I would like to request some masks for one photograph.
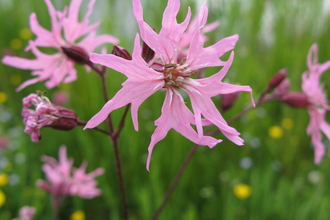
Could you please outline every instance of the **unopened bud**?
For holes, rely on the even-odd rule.
[[[127,60],[132,60],[132,58],[130,54],[125,48],[114,45],[113,49],[111,53],[112,54],[116,56],[120,57]]]
[[[301,92],[289,92],[287,93],[281,97],[281,101],[286,104],[292,107],[297,108],[307,108],[310,104],[310,103],[306,94]]]
[[[76,113],[73,110],[60,107],[61,106],[57,106],[58,110],[59,110],[58,113],[54,114],[54,116],[58,117],[48,126],[53,128],[55,128],[54,129],[67,131],[71,130],[77,126],[78,120]]]
[[[222,94],[221,97],[221,107],[222,111],[226,111],[230,109],[233,105],[238,97],[239,93],[240,92],[234,92],[236,93]]]
[[[285,79],[288,72],[288,71],[286,68],[284,69],[279,70],[275,76],[270,80],[267,87],[266,92],[267,93],[273,90],[274,89]]]
[[[281,99],[282,96],[288,93],[289,93],[290,83],[291,82],[287,79],[283,79],[285,80],[282,80],[280,84],[278,85],[277,86],[274,90],[273,94],[272,94],[273,96],[279,98],[277,99]]]
[[[31,94],[23,99],[23,106],[22,115],[24,118],[24,122],[26,126],[24,131],[31,135],[32,141],[36,142],[40,141],[41,137],[41,133],[40,129],[43,127],[51,127],[55,129],[68,131],[76,127],[78,123],[78,119],[76,113],[72,110],[64,108],[60,106],[55,105],[50,102],[47,97],[43,96],[39,96],[36,94]],[[35,106],[35,110],[30,108],[31,106]]]
[[[145,61],[147,63],[154,58],[155,52],[144,42],[143,41],[142,56],[142,57]]]
[[[82,48],[77,46],[71,46],[65,47],[67,46],[62,46],[61,48],[63,52],[65,55],[76,63],[79,64],[85,64],[89,62],[89,56],[86,51]]]

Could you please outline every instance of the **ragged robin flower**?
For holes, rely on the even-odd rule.
[[[326,112],[330,110],[330,107],[327,103],[326,95],[323,89],[322,85],[320,85],[320,77],[326,70],[330,68],[330,60],[322,64],[318,63],[318,48],[317,44],[313,44],[310,49],[307,57],[307,61],[308,71],[304,72],[302,76],[302,89],[309,101],[308,110],[310,117],[310,122],[307,128],[307,133],[311,135],[312,141],[313,146],[314,144],[315,160],[316,164],[320,163],[325,153],[325,148],[322,142],[322,131],[326,136],[330,141],[330,126],[325,120],[325,116]]]
[[[252,103],[252,89],[248,86],[239,86],[221,82],[232,63],[234,56],[232,51],[228,61],[223,61],[219,58],[227,52],[233,49],[238,39],[238,34],[223,39],[211,46],[204,48],[204,36],[202,30],[207,21],[208,9],[205,3],[199,12],[197,25],[184,58],[180,58],[181,50],[180,44],[183,34],[188,27],[191,15],[190,7],[183,23],[177,23],[176,17],[180,7],[180,0],[169,0],[163,15],[162,28],[158,34],[143,20],[143,10],[139,0],[133,0],[133,11],[139,27],[142,40],[154,51],[154,58],[147,63],[141,56],[140,37],[138,33],[135,39],[132,60],[123,59],[111,54],[104,55],[100,54],[92,54],[90,58],[92,62],[104,65],[126,75],[128,79],[122,84],[123,88],[109,101],[103,107],[87,124],[85,128],[93,128],[102,122],[114,110],[131,103],[131,111],[134,128],[138,130],[137,110],[144,100],[159,90],[166,91],[166,95],[161,116],[155,122],[156,128],[152,136],[148,150],[147,169],[149,169],[152,151],[156,143],[163,139],[172,128],[196,144],[209,146],[211,148],[222,141],[203,134],[203,126],[214,124],[229,139],[236,144],[242,145],[243,141],[236,130],[228,125],[217,109],[211,98],[220,94],[227,94],[242,91],[250,91]],[[199,73],[200,69],[214,66],[223,66],[219,72],[207,78],[196,79],[195,75]],[[193,112],[187,107],[180,91],[187,93],[190,98]],[[196,125],[197,131],[191,126]]]
[[[13,219],[14,220],[33,220],[33,218],[36,212],[36,209],[33,207],[27,206],[25,206],[21,208],[19,212],[19,218]]]
[[[20,85],[16,90],[21,90],[27,86],[38,82],[48,80],[45,84],[47,88],[52,88],[60,85],[61,82],[68,83],[76,80],[77,73],[74,67],[74,63],[83,64],[89,63],[89,54],[93,52],[95,48],[105,43],[110,43],[114,44],[118,43],[118,39],[110,35],[102,35],[96,36],[96,30],[100,23],[98,22],[92,25],[89,24],[89,18],[93,10],[93,7],[96,0],[92,0],[89,2],[87,14],[81,22],[78,19],[79,10],[82,0],[72,0],[70,6],[62,12],[56,11],[50,0],[44,0],[47,6],[51,19],[51,31],[47,30],[40,26],[35,13],[31,14],[30,21],[31,31],[38,37],[34,40],[31,40],[25,50],[31,50],[37,59],[28,59],[12,56],[5,56],[2,61],[4,64],[18,68],[32,70],[32,75],[37,77],[29,80]],[[49,47],[57,49],[59,53],[51,54],[46,54],[40,51],[37,47]],[[86,64],[87,70],[91,69]]]
[[[37,184],[39,187],[53,195],[56,198],[61,199],[66,197],[75,195],[83,198],[90,199],[101,194],[101,190],[96,188],[97,182],[94,178],[104,173],[104,169],[99,168],[88,174],[86,172],[87,163],[85,162],[77,169],[72,167],[73,161],[67,157],[66,148],[65,146],[61,146],[59,150],[59,162],[54,158],[46,156],[42,156],[42,161],[46,163],[42,167],[48,181],[42,180],[38,180]]]

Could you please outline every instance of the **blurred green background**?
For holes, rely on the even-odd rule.
[[[329,141],[324,139],[327,152],[321,164],[315,166],[313,148],[306,133],[309,117],[306,110],[289,108],[278,102],[261,105],[232,125],[241,133],[245,142],[245,146],[237,146],[225,139],[214,148],[200,147],[185,172],[159,219],[205,220],[222,219],[330,219],[330,178]],[[86,219],[122,219],[119,189],[115,172],[113,150],[108,138],[92,129],[84,131],[79,127],[69,132],[56,131],[49,128],[42,128],[42,140],[38,143],[31,142],[29,135],[25,134],[21,114],[22,98],[37,90],[46,91],[49,98],[61,90],[69,95],[70,101],[65,107],[75,110],[81,120],[87,121],[103,106],[100,79],[94,72],[86,73],[84,66],[77,66],[79,72],[77,81],[48,91],[42,82],[28,87],[19,92],[14,92],[21,82],[31,78],[30,71],[17,69],[0,64],[0,138],[9,142],[0,151],[0,174],[8,176],[8,183],[0,186],[6,199],[0,209],[0,220],[8,220],[18,216],[19,209],[26,204],[37,209],[35,220],[52,219],[51,197],[35,185],[36,180],[44,178],[41,168],[41,154],[58,158],[58,150],[61,145],[67,145],[69,157],[74,158],[74,166],[78,168],[84,159],[88,161],[88,173],[100,166],[106,170],[105,174],[97,178],[103,195],[87,201],[76,197],[66,198],[60,209],[60,219],[67,219],[78,210],[83,210]],[[266,1],[258,0],[209,0],[209,23],[218,19],[221,23],[216,30],[207,34],[209,38],[208,45],[233,34],[239,34],[240,38],[235,48],[235,58],[225,80],[234,83],[251,86],[256,99],[271,77],[280,69],[288,67],[292,90],[301,91],[301,73],[307,69],[306,59],[309,48],[315,41],[319,46],[319,61],[322,63],[330,59],[330,0],[270,0]],[[142,104],[139,111],[140,130],[135,132],[129,115],[120,140],[120,149],[131,219],[148,219],[155,212],[174,176],[193,144],[174,131],[170,131],[167,137],[155,146],[151,164],[151,173],[145,170],[148,143],[154,130],[154,120],[158,118],[165,94],[159,91]],[[23,57],[34,58],[32,53],[23,51],[29,39],[35,39],[29,32],[29,15],[35,11],[41,25],[49,29],[49,17],[45,3],[41,0],[26,1],[14,0],[0,0],[0,53]],[[92,17],[93,21],[102,20],[99,33],[111,34],[121,39],[120,45],[131,51],[137,27],[129,0],[97,0]],[[143,0],[145,19],[156,31],[160,29],[162,14],[167,1]],[[120,89],[125,76],[108,69],[107,82],[110,98]],[[234,107],[223,115],[228,120],[250,105],[248,94],[241,94]],[[182,1],[178,20],[182,21],[186,14],[188,5],[196,15],[203,1]],[[330,70],[322,78],[326,92],[330,87]],[[56,9],[61,10],[71,1],[53,1]],[[121,116],[123,108],[112,113],[116,125]],[[80,12],[86,12],[86,0]],[[210,68],[208,74],[215,73],[216,69]],[[214,98],[215,103],[220,103],[220,98]],[[108,51],[113,48],[108,44]],[[223,138],[220,133],[216,138]]]

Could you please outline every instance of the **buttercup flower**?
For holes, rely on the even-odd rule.
[[[175,19],[181,5],[179,0],[169,0],[163,16],[162,28],[158,34],[147,24],[143,20],[143,10],[139,0],[133,0],[133,8],[135,17],[139,26],[142,39],[155,53],[154,58],[147,63],[141,56],[140,35],[136,35],[132,60],[123,59],[114,55],[92,54],[90,58],[92,62],[104,65],[126,75],[128,79],[122,84],[123,88],[109,101],[103,107],[87,124],[85,128],[92,128],[104,121],[110,112],[131,103],[131,111],[134,128],[138,130],[137,110],[142,102],[158,90],[166,91],[166,95],[161,116],[155,121],[156,129],[152,136],[148,150],[147,169],[149,169],[152,151],[156,143],[164,138],[170,129],[174,129],[193,142],[202,145],[206,145],[211,148],[222,141],[203,134],[203,126],[215,124],[223,134],[235,144],[242,145],[243,141],[236,130],[228,125],[212,102],[211,97],[221,94],[227,94],[242,91],[250,91],[252,103],[252,89],[248,86],[239,86],[221,82],[232,63],[234,56],[233,51],[228,61],[223,61],[219,59],[226,52],[233,49],[238,39],[238,34],[224,39],[211,46],[203,49],[204,39],[201,31],[207,21],[208,10],[207,5],[203,5],[198,16],[198,24],[184,58],[180,58],[181,49],[180,44],[183,34],[188,26],[191,14],[189,7],[186,19],[179,25]],[[213,66],[224,66],[219,72],[209,77],[201,79],[193,78],[201,69]],[[190,98],[193,112],[187,107],[179,90],[186,92]],[[190,126],[196,124],[197,132]]]
[[[40,26],[35,13],[31,14],[30,19],[30,24],[32,32],[37,36],[36,40],[30,41],[26,50],[31,50],[37,58],[32,60],[13,56],[5,56],[2,61],[3,63],[17,68],[33,70],[32,74],[38,77],[29,80],[20,85],[17,90],[20,90],[27,86],[40,81],[48,80],[45,84],[47,88],[52,88],[59,85],[61,82],[68,83],[76,80],[77,74],[73,63],[85,64],[88,60],[88,55],[97,47],[105,43],[110,43],[114,44],[118,43],[118,39],[109,35],[102,35],[96,36],[96,32],[99,22],[89,26],[89,17],[92,12],[94,4],[96,0],[91,0],[88,6],[87,14],[81,22],[78,21],[78,13],[82,0],[72,0],[70,6],[62,12],[55,10],[50,0],[45,0],[51,19],[52,29],[49,31]],[[53,54],[46,54],[40,51],[37,47],[51,47],[56,49],[60,52]]]
[[[73,110],[68,109],[55,105],[50,102],[48,98],[42,95],[40,96],[36,94],[31,94],[23,99],[23,106],[22,115],[24,118],[24,122],[26,126],[24,132],[30,134],[33,142],[38,142],[41,138],[41,134],[40,129],[43,127],[51,127],[55,129],[62,130],[70,130],[77,126],[78,120],[77,116]],[[30,108],[31,106],[35,106],[35,110]]]
[[[72,168],[73,160],[67,158],[66,150],[66,146],[61,146],[59,152],[59,163],[53,157],[43,156],[42,159],[45,163],[42,168],[46,175],[48,182],[43,180],[38,180],[37,185],[41,188],[50,193],[56,198],[62,198],[75,195],[88,199],[92,198],[101,194],[101,190],[96,188],[97,182],[94,178],[104,173],[104,169],[99,168],[88,174],[84,172],[86,172],[87,162],[84,162],[79,169]]]
[[[315,162],[316,164],[320,163],[325,153],[325,148],[322,142],[322,131],[330,141],[330,126],[325,120],[325,115],[328,109],[330,111],[330,107],[327,103],[326,96],[320,83],[320,77],[326,70],[330,68],[330,60],[322,64],[318,64],[318,48],[317,44],[313,44],[309,51],[307,58],[307,65],[309,70],[303,73],[302,78],[302,88],[303,92],[307,95],[309,103],[308,110],[310,117],[310,122],[307,128],[307,133],[311,136],[315,151]]]

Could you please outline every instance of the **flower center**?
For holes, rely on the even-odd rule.
[[[179,64],[173,63],[171,63],[163,65],[163,69],[162,71],[164,75],[165,87],[171,86],[172,87],[177,87],[177,88],[181,87],[184,82],[185,78],[191,76],[191,75],[195,75],[200,72],[197,70],[192,71],[190,72],[186,72],[187,68],[188,68],[186,64],[185,66],[186,58],[183,58]]]

